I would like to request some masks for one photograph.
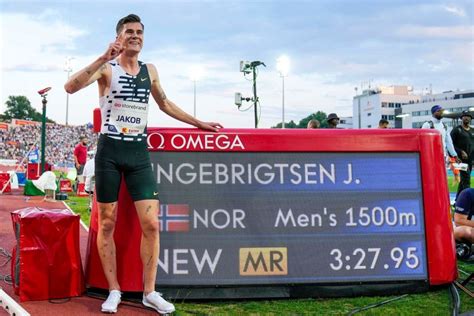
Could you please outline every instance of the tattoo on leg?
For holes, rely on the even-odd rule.
[[[146,265],[148,266],[150,263],[153,257],[154,256],[150,256],[150,257]]]

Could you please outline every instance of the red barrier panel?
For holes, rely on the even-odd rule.
[[[36,208],[26,208],[12,212],[12,221],[17,243],[13,251],[12,266],[12,277],[16,294],[20,295],[20,301],[53,299],[54,298],[63,298],[81,295],[85,289],[79,246],[79,215],[72,214],[70,210],[51,210]]]
[[[76,195],[78,196],[85,197],[89,195],[89,194],[85,192],[85,183],[77,183],[77,190]]]
[[[3,190],[3,191],[4,193],[9,192],[11,192],[10,175],[7,173],[0,173],[0,191]],[[3,189],[5,187],[4,191]],[[6,184],[6,187],[5,186]]]
[[[41,165],[38,163],[28,163],[27,170],[27,179],[30,180],[37,180],[40,176],[41,175],[40,172]]]
[[[27,170],[27,179],[30,180],[37,180],[41,175],[41,164],[39,163],[28,163]],[[45,171],[51,171],[51,165],[47,163],[45,163]]]

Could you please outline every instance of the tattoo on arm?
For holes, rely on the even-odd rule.
[[[91,70],[87,68],[85,72],[88,74],[86,75],[91,75],[92,73],[92,71]]]
[[[159,94],[160,99],[165,100],[167,99],[166,95],[161,87],[160,87],[158,91],[158,96]]]

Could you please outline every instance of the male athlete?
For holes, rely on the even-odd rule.
[[[95,159],[96,193],[99,210],[99,229],[97,239],[98,250],[109,287],[109,296],[102,306],[102,312],[115,313],[121,301],[120,287],[117,278],[115,243],[113,237],[116,218],[116,207],[122,173],[128,189],[136,207],[142,230],[141,253],[144,275],[144,283],[143,304],[154,309],[160,313],[172,313],[175,309],[174,305],[166,301],[155,289],[155,284],[159,254],[158,193],[146,144],[146,133],[149,95],[152,95],[162,111],[174,118],[202,129],[217,132],[221,125],[213,122],[203,122],[182,111],[178,106],[167,98],[160,84],[158,73],[154,65],[144,63],[138,60],[138,56],[142,49],[144,38],[144,26],[137,15],[131,14],[118,21],[116,28],[116,41],[110,44],[105,53],[88,66],[74,74],[65,85],[67,93],[74,93],[94,82],[98,81],[102,122],[101,131]]]

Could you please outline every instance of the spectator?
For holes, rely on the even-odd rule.
[[[88,140],[86,136],[81,136],[79,142],[76,146],[74,150],[74,155],[75,165],[77,172],[78,175],[81,175],[83,171],[84,166],[87,160],[87,144]]]
[[[389,125],[389,121],[385,119],[381,119],[379,122],[378,128],[385,129],[387,129]]]
[[[339,120],[340,120],[336,113],[330,113],[327,118],[328,126],[328,128],[337,128],[338,123],[339,125]]]
[[[313,129],[320,128],[320,122],[316,119],[312,119],[308,122],[307,127],[309,129]]]
[[[443,146],[444,154],[444,159],[446,166],[449,160],[448,157],[451,156],[455,158],[458,163],[462,161],[458,157],[453,145],[452,140],[450,135],[447,131],[447,127],[442,121],[442,116],[444,109],[440,105],[436,105],[431,108],[432,117],[430,121],[425,122],[422,126],[423,129],[434,129],[438,130],[441,134]]]
[[[451,134],[452,141],[457,154],[461,159],[463,163],[467,164],[467,170],[460,170],[460,177],[461,181],[459,183],[456,198],[457,199],[460,193],[465,189],[470,187],[470,177],[472,166],[472,152],[474,149],[474,130],[470,128],[470,124],[472,119],[472,116],[469,111],[463,111],[461,115],[462,124],[457,126],[452,129]]]
[[[30,144],[29,147],[30,147],[30,151],[28,157],[28,162],[31,163],[38,163],[39,161],[39,152],[37,146],[33,144]]]
[[[94,162],[95,151],[88,151],[88,159],[83,169],[82,177],[83,175],[85,179],[85,192],[89,194],[89,211],[92,211],[93,196],[95,184],[95,160]]]
[[[45,160],[52,165],[59,167],[70,167],[74,166],[74,160],[73,156],[74,144],[71,140],[76,139],[77,135],[84,135],[91,140],[91,151],[95,148],[97,141],[97,135],[90,129],[85,126],[66,126],[58,124],[47,123],[46,128],[46,145]],[[35,143],[40,144],[39,140],[41,132],[41,128],[39,124],[29,125],[13,127],[8,130],[0,129],[0,159],[13,159],[20,162],[29,150],[30,144]],[[40,145],[37,149],[40,150]]]

